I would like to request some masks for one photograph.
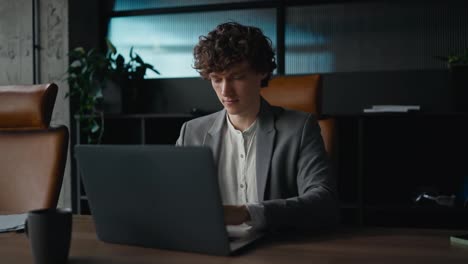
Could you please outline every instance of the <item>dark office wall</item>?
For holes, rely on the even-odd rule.
[[[185,113],[189,113],[195,109],[199,111],[212,112],[223,108],[218,100],[216,95],[211,86],[211,83],[198,77],[192,78],[178,78],[156,79],[147,80],[144,87],[141,87],[143,90],[140,97],[142,107],[145,112]]]
[[[452,92],[450,87],[448,70],[414,70],[408,71],[361,72],[343,73],[333,73],[323,74],[322,113],[332,115],[337,115],[361,113],[363,109],[375,104],[403,104],[420,105],[422,110],[426,112],[448,112],[452,110]],[[147,81],[141,99],[146,112],[181,112],[188,113],[194,108],[204,111],[214,111],[222,108],[209,82],[200,78],[175,78],[173,79],[153,79]]]
[[[322,112],[326,114],[349,114],[360,113],[364,109],[376,104],[393,104],[420,105],[423,112],[448,112],[452,110],[452,91],[450,87],[449,74],[447,70],[411,70],[409,71],[360,72],[344,73],[333,73],[323,75],[323,97]]]
[[[69,46],[71,50],[77,47],[82,47],[87,50],[99,47],[104,35],[102,31],[103,26],[101,21],[103,16],[100,4],[103,1],[89,0],[69,0]]]

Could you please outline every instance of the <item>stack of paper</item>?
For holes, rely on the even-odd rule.
[[[5,232],[16,231],[24,229],[24,224],[27,217],[27,213],[23,214],[4,215],[0,215],[0,233]]]
[[[451,244],[459,245],[468,246],[468,234],[464,234],[462,235],[450,236],[450,240]]]
[[[365,113],[374,113],[391,112],[395,112],[399,113],[413,111],[419,111],[421,106],[417,105],[374,105],[370,108],[367,108],[362,111]]]

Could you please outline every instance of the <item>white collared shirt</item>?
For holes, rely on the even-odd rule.
[[[237,130],[231,123],[227,114],[226,115],[227,130],[223,131],[225,136],[222,138],[218,170],[218,180],[223,204],[228,205],[246,205],[252,219],[248,224],[256,228],[262,228],[265,224],[263,208],[258,198],[256,172],[256,152],[257,146],[256,142],[257,128],[257,120],[248,128],[244,131]]]

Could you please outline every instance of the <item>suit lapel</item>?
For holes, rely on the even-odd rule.
[[[220,111],[219,111],[212,126],[208,131],[205,137],[203,142],[203,146],[206,146],[211,148],[213,153],[214,161],[217,169],[219,163],[220,151],[221,142],[222,134],[222,129],[224,125],[226,116],[226,110],[222,110]]]
[[[274,115],[269,104],[262,98],[261,104],[261,108],[259,116],[259,125],[257,133],[257,145],[256,162],[257,184],[257,190],[259,202],[264,200],[266,184],[267,183],[273,149],[276,132],[274,125]]]

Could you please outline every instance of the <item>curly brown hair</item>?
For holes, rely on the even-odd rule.
[[[247,61],[252,69],[258,73],[268,73],[267,77],[261,81],[261,87],[267,86],[272,73],[277,66],[275,60],[274,53],[270,39],[264,35],[260,28],[249,26],[245,26],[235,22],[227,22],[219,25],[206,36],[199,36],[199,42],[194,48],[194,64],[193,68],[197,70],[204,79],[209,79],[209,74],[213,72],[222,72],[228,69],[235,64]]]

